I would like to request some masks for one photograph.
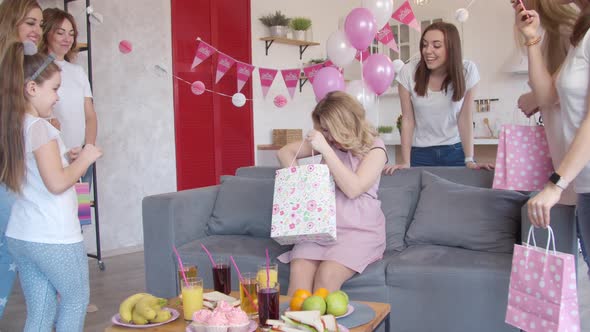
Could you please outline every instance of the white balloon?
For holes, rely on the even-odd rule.
[[[354,59],[357,51],[349,42],[345,32],[339,30],[332,33],[329,38],[326,45],[327,55],[330,60],[335,64],[340,67],[344,67],[350,64]]]
[[[395,73],[398,75],[402,68],[405,64],[402,60],[398,59],[397,59],[393,61],[393,65]]]
[[[237,107],[241,107],[244,106],[246,102],[246,98],[244,94],[240,93],[235,93],[232,97],[232,104]]]
[[[385,24],[389,22],[389,20],[393,14],[394,8],[393,0],[362,0],[361,5],[363,7],[369,9],[374,16],[376,20],[377,29],[379,30],[382,29]]]
[[[467,9],[465,8],[458,8],[455,13],[455,17],[458,22],[463,23],[467,21],[469,17],[469,13]]]
[[[346,87],[346,92],[353,97],[358,101],[364,106],[366,112],[374,108],[376,101],[376,96],[375,94],[366,83],[364,85],[362,80],[355,80],[349,82]],[[364,91],[362,90],[364,86]]]

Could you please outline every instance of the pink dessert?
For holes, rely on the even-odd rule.
[[[249,319],[246,313],[242,310],[238,308],[234,308],[234,309],[226,314],[228,320],[229,326],[228,332],[247,332],[249,324]]]
[[[196,332],[247,332],[250,322],[246,313],[239,308],[235,308],[227,303],[221,301],[213,311],[210,311],[206,309],[199,310],[193,314],[193,322],[190,326],[190,330]]]

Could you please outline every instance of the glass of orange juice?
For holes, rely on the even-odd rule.
[[[183,308],[184,320],[192,320],[193,313],[203,308],[203,282],[202,278],[192,277],[186,279],[186,283],[183,278],[181,285],[182,302]]]
[[[267,268],[266,264],[260,264],[262,265],[258,265],[257,280],[259,282],[265,284],[267,283]],[[271,263],[270,265],[269,263],[269,269],[268,274],[270,277],[270,283],[277,283],[278,281],[278,264],[274,263],[275,264]]]

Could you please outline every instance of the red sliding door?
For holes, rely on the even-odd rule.
[[[174,98],[177,183],[178,190],[193,188],[217,184],[220,175],[233,174],[237,167],[254,165],[252,102],[248,101],[241,109],[233,106],[231,99],[208,91],[199,96],[192,94],[190,85],[178,79],[174,79]],[[236,73],[235,64],[217,84],[214,83],[217,64],[217,54],[213,55],[191,71],[190,67],[194,57],[197,45],[197,37],[238,61],[251,63],[250,0],[171,0],[172,28],[172,58],[174,75],[189,82],[202,81],[208,89],[231,96],[237,92]],[[250,99],[252,94],[250,80],[241,91]]]

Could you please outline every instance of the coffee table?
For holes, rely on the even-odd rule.
[[[186,328],[190,323],[190,322],[184,320],[183,312],[181,304],[181,300],[177,297],[169,300],[167,307],[173,308],[180,312],[180,317],[174,321],[164,325],[150,328],[134,329],[116,325],[112,325],[106,328],[104,332],[128,332],[132,331],[145,332],[185,332]],[[366,324],[350,329],[350,332],[374,332],[381,324],[385,324],[385,331],[390,331],[390,305],[386,303],[375,302],[357,301],[369,305],[375,312],[375,316],[371,321]],[[281,295],[280,298],[281,303],[290,301],[290,297]],[[239,293],[235,291],[229,295],[239,299]]]

